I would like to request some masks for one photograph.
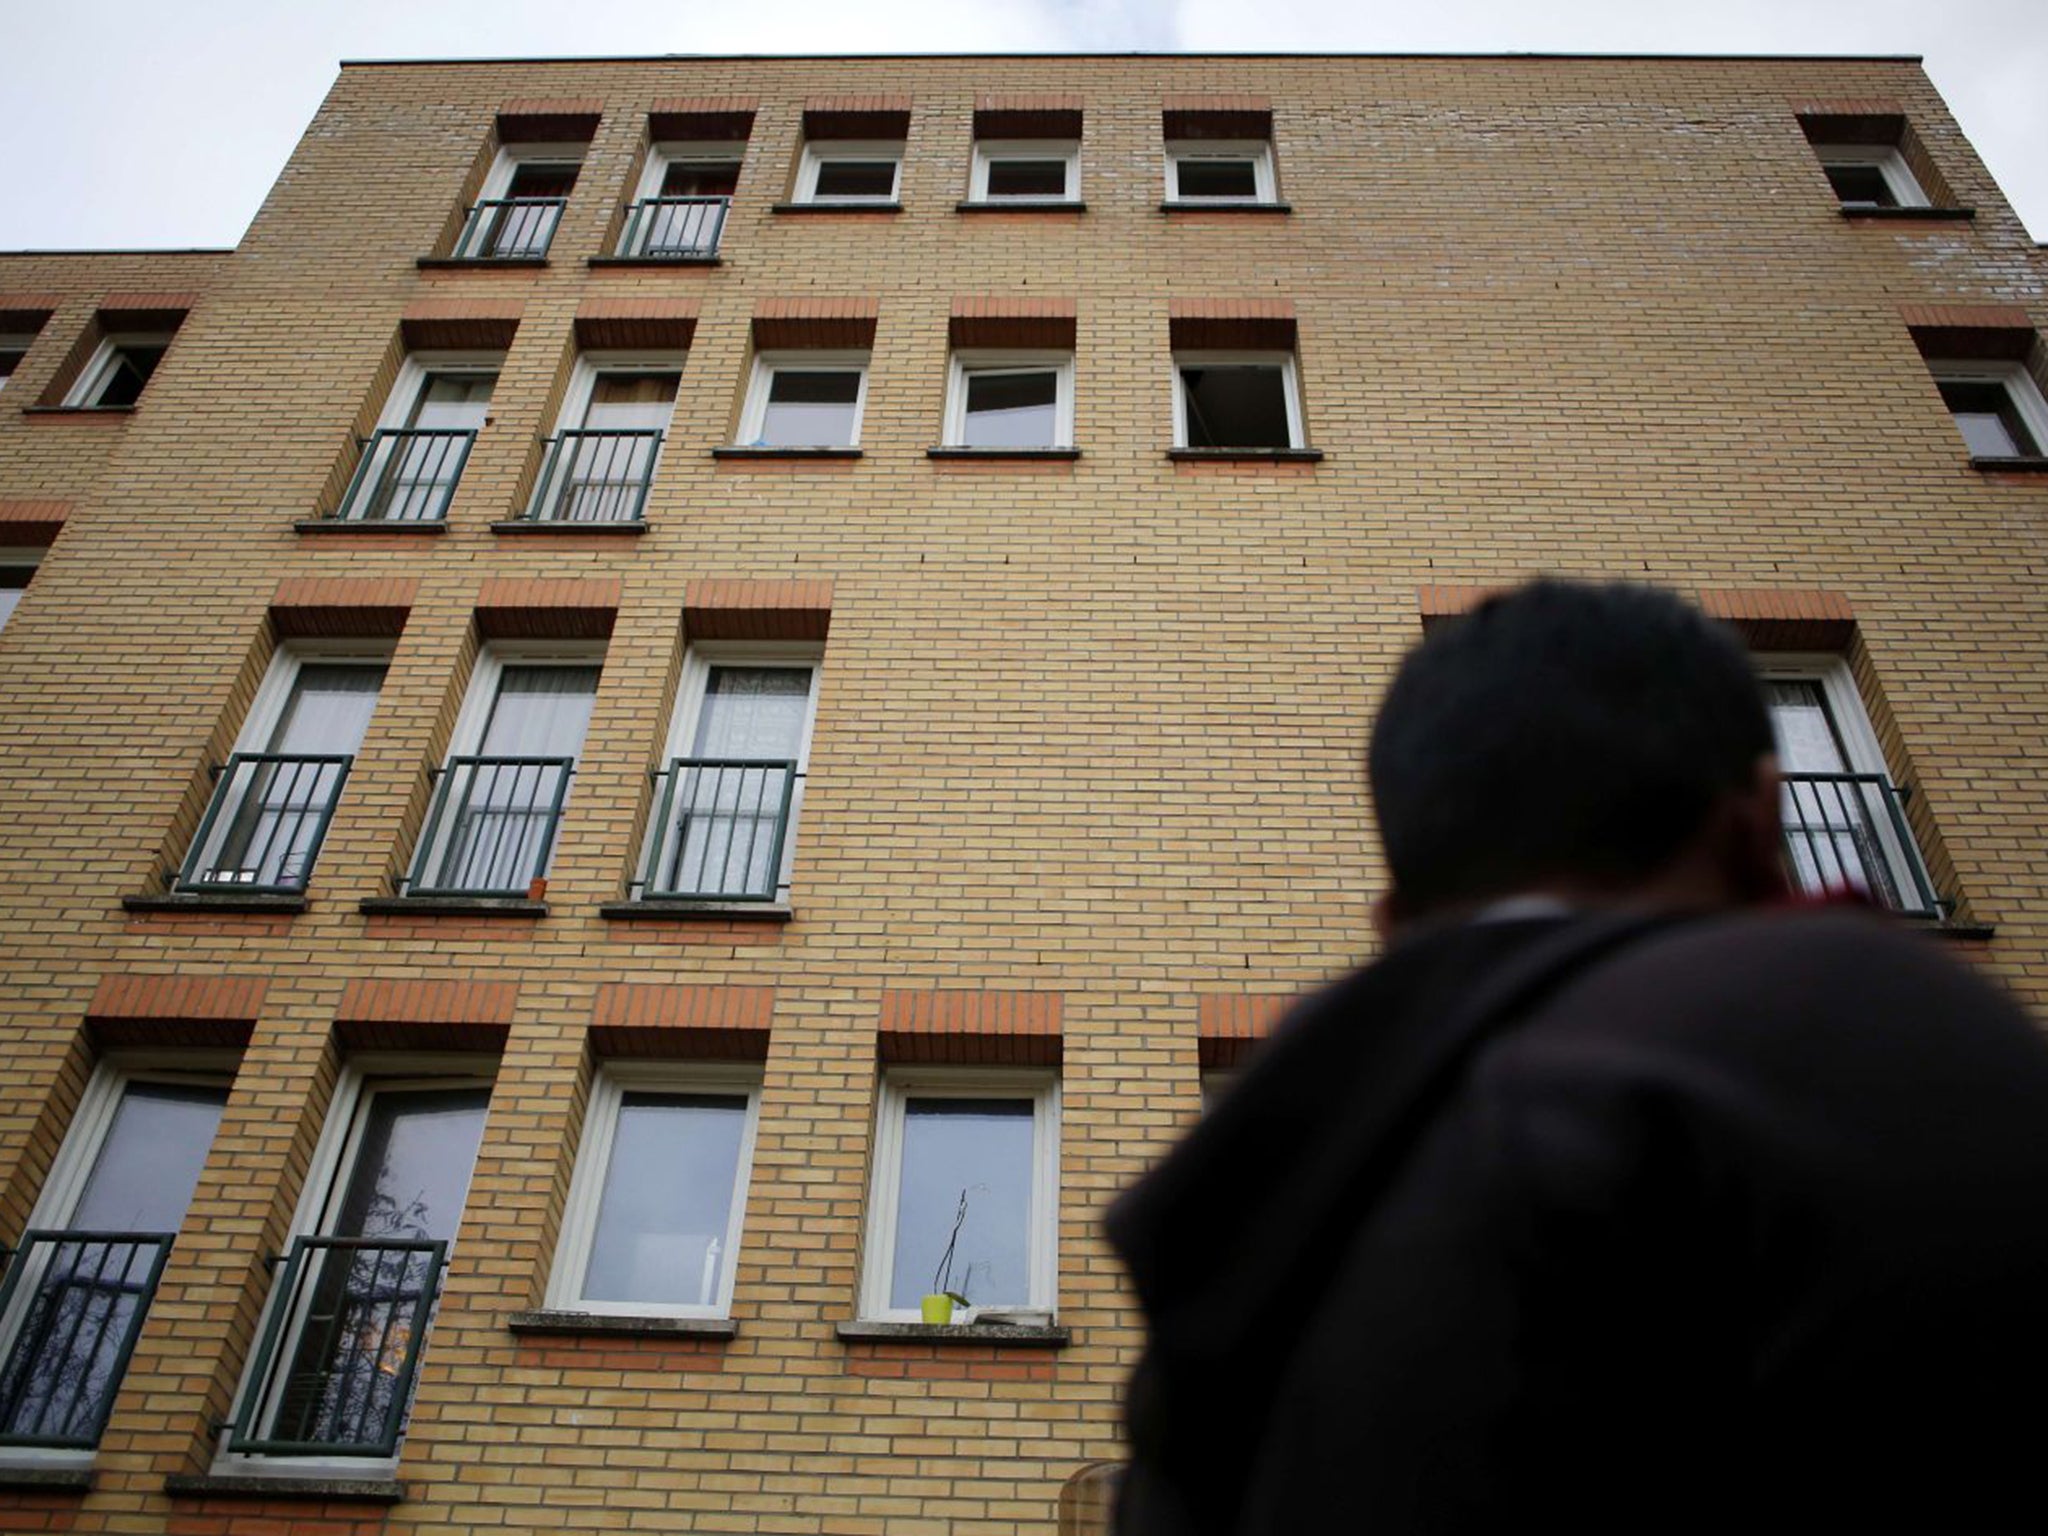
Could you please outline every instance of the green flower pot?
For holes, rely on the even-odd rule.
[[[946,1325],[951,1323],[954,1309],[954,1299],[947,1293],[926,1294],[921,1301],[922,1321],[928,1325]]]

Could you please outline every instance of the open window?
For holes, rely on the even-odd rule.
[[[546,259],[569,197],[578,180],[586,145],[579,143],[517,143],[500,148],[451,254],[458,260],[502,262],[538,262]]]
[[[4,630],[29,586],[42,555],[41,549],[29,547],[0,547],[0,630]]]
[[[815,645],[704,642],[690,646],[666,754],[657,780],[637,896],[651,901],[768,902],[788,899],[809,749],[815,721],[820,653]]]
[[[342,521],[404,523],[443,522],[480,429],[485,425],[503,357],[497,352],[423,352],[407,355],[377,426],[363,449],[337,515]]]
[[[640,522],[659,461],[680,383],[683,358],[668,354],[586,354],[578,359],[554,436],[547,440],[544,463],[527,516],[544,522],[615,523]]]
[[[105,335],[64,398],[63,406],[76,409],[113,409],[135,406],[172,343],[172,331],[123,331]]]
[[[756,356],[739,432],[740,446],[763,448],[857,448],[865,402],[869,356],[864,350],[821,352],[763,352]]]
[[[1255,451],[1300,449],[1304,444],[1294,356],[1283,352],[1177,352],[1175,356],[1174,431],[1176,448],[1200,450]]]
[[[2024,363],[1992,360],[1935,359],[1929,362],[1930,370],[1973,460],[2035,460],[2048,455],[2048,403]]]
[[[1869,103],[1815,103],[1797,113],[1799,125],[1844,215],[1910,214],[1944,210],[1962,212],[1932,159],[1902,112],[1868,111]]]
[[[860,1314],[874,1321],[919,1321],[926,1295],[950,1294],[965,1304],[952,1315],[959,1322],[991,1309],[1053,1314],[1057,1281],[1058,1083],[1052,1072],[890,1069],[882,1078]]]
[[[951,355],[944,441],[948,447],[996,451],[1067,449],[1073,445],[1073,353],[956,350]]]
[[[0,1450],[58,1461],[88,1455],[100,1438],[171,1248],[184,1219],[221,1118],[233,1071],[230,1059],[193,1051],[173,1058],[108,1058],[93,1073],[0,1288]]]

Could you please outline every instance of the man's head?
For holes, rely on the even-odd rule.
[[[1779,860],[1777,783],[1769,714],[1740,639],[1673,596],[1653,588],[1542,580],[1489,600],[1434,632],[1405,659],[1384,699],[1372,735],[1368,771],[1393,884],[1382,915],[1392,925],[1519,893],[1546,892],[1581,900],[1719,906],[1769,899],[1785,889]]]

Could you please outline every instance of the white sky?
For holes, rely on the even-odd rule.
[[[230,246],[238,240],[345,58],[556,56],[586,54],[1054,51],[1737,52],[1921,54],[1935,83],[2037,240],[2048,232],[2048,0],[1671,0],[1082,0],[896,0],[885,6],[837,0],[150,0],[0,0],[0,139],[16,188],[0,205],[0,248]]]

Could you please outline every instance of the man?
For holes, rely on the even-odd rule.
[[[1384,959],[1296,1007],[1239,1085],[1108,1218],[1151,1325],[1127,1405],[1132,1454],[1118,1519],[1127,1536],[1191,1533],[1748,1531],[1971,1530],[2037,1522],[2048,1421],[2048,1049],[2019,1008],[1922,939],[1873,912],[1790,903],[1780,862],[1779,785],[1768,714],[1739,641],[1674,598],[1647,588],[1539,582],[1493,600],[1429,637],[1399,669],[1374,728],[1368,770],[1392,884],[1375,913],[1389,943]]]

